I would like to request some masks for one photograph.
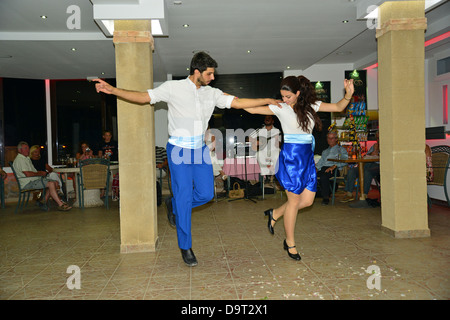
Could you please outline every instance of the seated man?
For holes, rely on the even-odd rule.
[[[100,144],[100,146],[98,152],[98,157],[100,158],[104,158],[109,159],[112,161],[118,161],[118,144],[116,141],[112,140],[112,132],[108,130],[105,130],[103,134],[103,140]]]
[[[168,166],[168,162],[166,150],[164,147],[155,146],[155,160],[157,169],[156,172],[156,176],[157,180],[156,184],[157,188],[157,205],[160,206],[162,202],[162,179],[167,176],[169,170]],[[169,189],[170,187],[170,182],[169,184]]]
[[[379,162],[369,162],[364,164],[364,185],[363,187],[364,195],[367,199],[367,194],[369,193],[373,177],[374,178],[380,175],[380,167]],[[354,166],[348,170],[347,179],[345,189],[347,193],[345,198],[340,202],[348,202],[353,200],[353,190],[356,180],[358,176],[358,170],[359,170],[357,166]],[[375,158],[379,158],[379,151],[378,132],[377,135],[377,142],[372,146],[364,157],[365,159],[370,157]]]
[[[34,167],[29,156],[30,151],[28,143],[21,141],[18,145],[18,154],[13,162],[13,166],[18,178],[27,178],[18,180],[22,189],[26,189],[28,188],[33,189],[46,187],[48,190],[45,195],[44,203],[43,204],[45,210],[47,208],[46,204],[50,195],[58,205],[58,210],[67,211],[72,208],[62,201],[59,197],[57,192],[58,182],[47,178],[47,172],[43,171],[37,171]],[[45,177],[42,180],[41,177]]]
[[[265,177],[271,183],[273,183],[275,173],[275,169],[280,151],[281,136],[280,130],[274,126],[274,118],[270,115],[266,115],[264,119],[264,123],[263,127],[256,130],[251,133],[249,141],[250,140],[253,151],[256,151],[256,155],[261,172],[261,175]]]
[[[341,159],[345,160],[348,159],[348,154],[345,148],[340,146],[338,142],[337,132],[331,130],[327,135],[327,140],[329,147],[322,152],[322,155],[316,165],[317,171],[318,184],[320,186],[323,199],[322,201],[322,205],[329,205],[330,187],[330,178],[334,176],[334,170],[338,169],[340,170],[347,164],[336,162],[328,161],[328,159]]]
[[[155,157],[156,167],[159,169],[163,169],[161,170],[157,170],[156,174],[158,179],[166,177],[166,173],[168,169],[168,165],[167,154],[165,148],[157,146],[155,148]]]
[[[216,138],[214,134],[215,129],[208,128],[205,134],[205,142],[209,149],[209,152],[213,169],[214,180],[217,193],[218,192],[226,191],[227,185],[225,181],[228,177],[223,170],[223,160],[219,161],[216,151]]]

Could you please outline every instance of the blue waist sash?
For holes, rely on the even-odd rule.
[[[285,134],[284,137],[284,142],[287,143],[306,144],[310,144],[312,145],[312,149],[314,152],[315,146],[315,139],[313,135],[311,134]]]
[[[205,144],[204,135],[198,135],[200,136],[180,137],[174,136],[170,136],[168,141],[170,144],[184,148],[191,149],[195,149],[203,147]]]

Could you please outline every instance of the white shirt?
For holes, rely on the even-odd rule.
[[[41,177],[39,176],[27,177],[24,173],[24,171],[38,172],[37,171],[33,165],[30,158],[18,153],[13,163],[14,169],[16,173],[19,180],[19,182],[22,188],[27,184],[32,181],[41,179]]]
[[[299,124],[297,119],[297,115],[294,111],[292,107],[284,103],[281,103],[282,108],[275,105],[269,105],[269,107],[273,113],[277,116],[281,123],[284,134],[311,134],[315,125],[314,119],[310,117],[311,120],[308,128],[308,132],[303,131]],[[317,112],[318,111],[322,101],[318,101],[314,105],[310,106]]]
[[[259,149],[258,153],[264,150],[269,146],[269,149],[274,150],[278,149],[279,152],[279,142],[280,130],[272,126],[272,129],[268,130],[267,130],[265,126],[262,128],[258,129],[254,131],[250,134],[250,137],[254,139],[259,138]],[[270,151],[265,151],[268,152],[268,156],[270,156]]]
[[[157,88],[148,90],[152,104],[163,101],[168,103],[168,131],[170,136],[179,137],[194,137],[204,135],[207,129],[209,120],[216,106],[222,109],[231,107],[234,96],[226,95],[220,90],[209,86],[203,86],[199,88],[188,78],[181,80],[176,80],[166,81]]]

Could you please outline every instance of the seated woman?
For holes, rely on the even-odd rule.
[[[57,181],[59,186],[60,190],[62,190],[62,182],[60,178],[56,172],[53,172],[53,168],[46,162],[44,158],[42,158],[40,153],[41,147],[38,145],[33,145],[30,149],[30,158],[33,165],[36,169],[38,171],[42,171],[47,172],[47,176],[49,180]]]
[[[76,162],[74,163],[78,164],[80,160],[91,159],[89,158],[94,158],[93,152],[88,143],[84,141],[83,140],[80,144],[80,146],[78,151],[76,154]],[[73,186],[75,194],[76,196],[76,183],[74,174],[73,173],[69,175],[73,180]]]
[[[89,159],[94,157],[93,155],[93,151],[91,150],[89,145],[88,143],[83,141],[80,145],[80,148],[76,155],[76,159],[77,163],[81,160]]]

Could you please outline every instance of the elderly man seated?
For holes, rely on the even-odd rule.
[[[330,178],[334,176],[334,170],[338,169],[341,170],[345,165],[345,163],[340,163],[336,162],[328,161],[328,159],[348,159],[348,154],[345,148],[340,146],[338,142],[337,132],[331,130],[327,135],[327,140],[329,147],[323,151],[320,159],[316,165],[317,170],[318,183],[320,186],[323,199],[322,201],[322,205],[329,205],[330,187]]]
[[[59,197],[57,192],[58,182],[50,179],[47,176],[47,172],[43,171],[37,171],[33,165],[29,157],[30,151],[29,144],[23,141],[18,143],[18,154],[13,163],[14,169],[19,179],[18,184],[19,182],[22,189],[34,189],[46,187],[48,190],[45,195],[42,205],[43,209],[47,209],[47,202],[50,195],[58,205],[58,210],[63,211],[67,211],[73,208],[62,201]]]

